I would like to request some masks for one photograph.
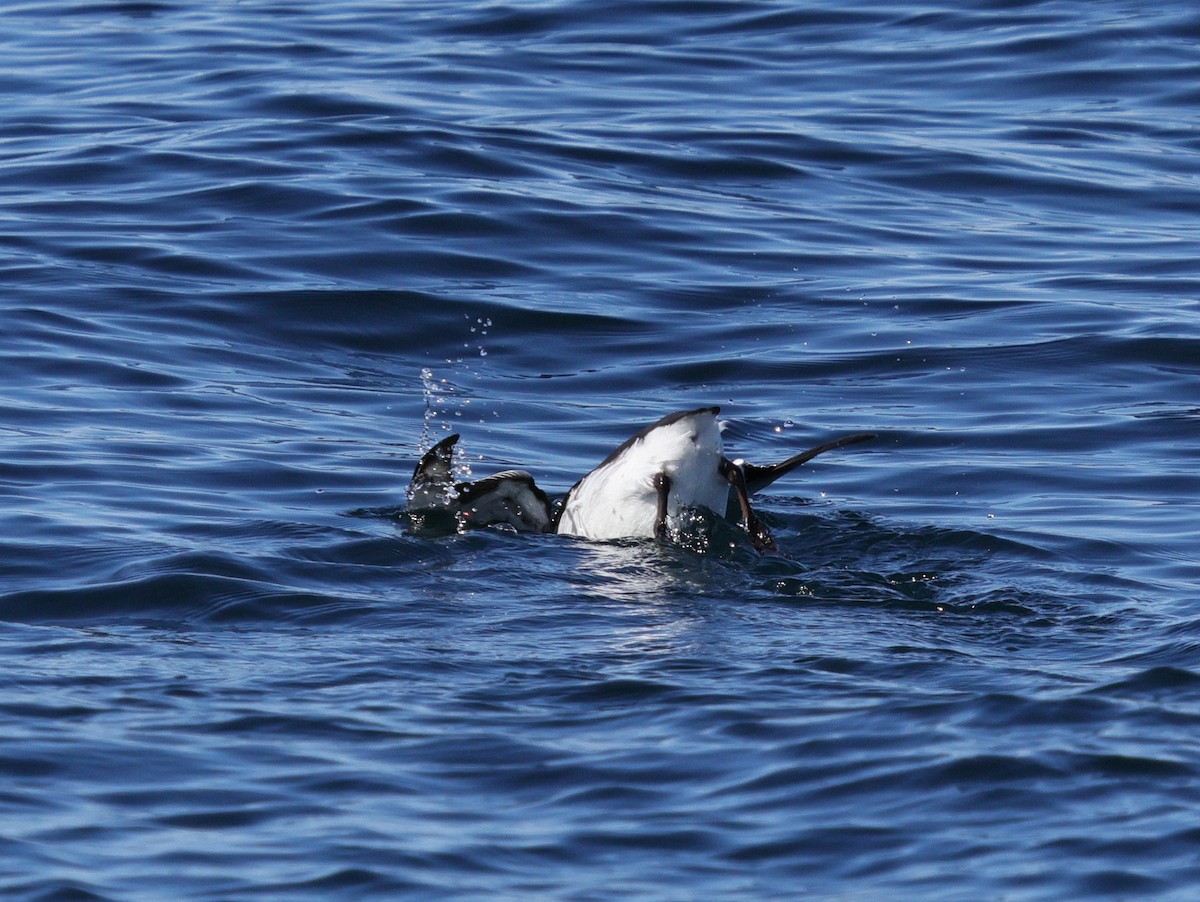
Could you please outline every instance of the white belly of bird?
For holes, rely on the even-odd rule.
[[[671,480],[667,509],[668,520],[683,509],[703,507],[723,515],[729,494],[729,484],[719,473],[722,451],[720,432],[714,415],[706,411],[654,429],[634,442],[615,458],[589,473],[570,494],[560,519],[557,532],[597,540],[654,536],[658,506],[655,477],[662,472]]]

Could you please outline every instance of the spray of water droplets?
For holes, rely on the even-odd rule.
[[[457,431],[460,423],[471,413],[473,400],[462,387],[465,376],[481,382],[486,378],[484,362],[471,362],[488,356],[484,341],[493,325],[491,317],[466,315],[470,337],[461,344],[465,352],[462,356],[445,359],[446,369],[452,376],[434,374],[433,368],[425,367],[420,371],[425,403],[424,420],[419,450],[423,453],[448,434]],[[454,471],[457,479],[464,480],[471,478],[471,467],[463,451],[456,446],[454,458]],[[477,421],[481,424],[487,422],[481,411]],[[498,417],[498,412],[492,411],[492,417]],[[473,349],[477,356],[470,353]]]
[[[456,387],[446,378],[438,378],[429,367],[421,369],[421,376],[425,405],[424,418],[419,450],[423,454],[441,439],[455,430],[451,417],[460,417],[462,413],[459,404],[470,404],[470,399],[460,399],[456,393]],[[468,480],[471,476],[471,467],[464,454],[456,446],[454,456],[454,474],[457,481]]]
[[[476,317],[474,324],[470,326],[470,334],[479,336],[480,341],[475,344],[475,349],[478,353],[478,357],[486,357],[488,352],[486,348],[483,346],[482,339],[487,336],[488,330],[492,327],[493,323],[490,317]],[[469,340],[463,343],[464,349],[470,350],[473,342]],[[465,314],[466,318],[470,320],[470,314]]]

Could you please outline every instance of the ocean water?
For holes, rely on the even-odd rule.
[[[0,3],[0,892],[5,899],[923,899],[1197,898],[1200,874],[1200,15],[1193,2],[990,0],[869,3],[696,0],[636,2],[56,2]],[[443,537],[414,535],[394,511],[421,450],[455,430],[474,475],[522,466],[559,494],[634,431],[670,411],[719,403],[729,452],[765,464],[838,434],[874,430],[877,440],[819,458],[756,499],[781,548],[776,556],[484,531]]]

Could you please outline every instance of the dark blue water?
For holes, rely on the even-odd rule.
[[[1195,898],[1200,882],[1200,18],[1194,2],[774,2],[250,3],[3,3],[0,26],[0,896],[15,899],[713,898]],[[667,412],[720,403],[730,452],[765,464],[840,433],[878,431],[877,441],[821,458],[758,499],[783,553],[775,557],[487,531],[433,540],[361,511],[399,505],[418,451],[453,428],[477,474],[519,465],[560,493],[631,433]]]

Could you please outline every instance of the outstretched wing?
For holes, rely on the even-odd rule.
[[[752,464],[743,464],[742,469],[744,473],[746,486],[749,494],[753,494],[765,488],[783,476],[815,457],[826,452],[875,438],[875,433],[859,433],[830,441],[800,453],[781,462],[772,465],[760,466]]]
[[[453,449],[459,438],[459,434],[452,434],[436,444],[422,456],[415,469],[407,493],[409,510],[419,510],[448,508],[457,498],[453,473]]]

